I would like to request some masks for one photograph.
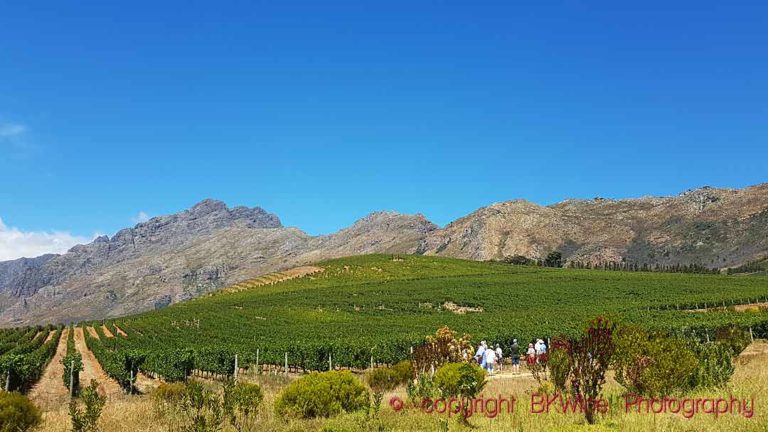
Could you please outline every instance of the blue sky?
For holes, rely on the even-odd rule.
[[[279,215],[285,224],[316,234],[335,231],[369,212],[382,209],[421,213],[441,225],[492,202],[523,198],[546,205],[570,197],[626,197],[673,194],[701,185],[740,187],[768,181],[768,4],[764,2],[529,2],[382,2],[77,2],[6,2],[0,10],[0,185],[0,229],[17,236],[70,234],[77,240],[131,225],[141,211],[151,216],[179,211],[208,196],[236,205],[259,206]]]

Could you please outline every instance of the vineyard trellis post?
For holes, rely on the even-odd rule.
[[[259,367],[259,356],[260,352],[258,347],[257,349],[256,356],[256,372],[257,374],[261,374],[261,371]]]
[[[238,371],[239,367],[238,362],[238,354],[235,354],[234,361],[234,380],[237,381],[238,375]]]
[[[285,355],[285,359],[284,363],[285,367],[285,375],[288,376],[288,354],[286,351]]]
[[[74,369],[75,361],[73,360],[71,361],[70,370],[69,388],[70,390],[70,398],[74,398]]]
[[[752,328],[750,325],[749,329],[751,342],[754,343],[754,338]]]
[[[329,371],[331,371],[333,370],[332,363],[332,355],[329,351],[329,360],[328,358],[329,366]]]
[[[10,391],[10,378],[11,372],[10,367],[7,372],[6,378],[5,391],[8,392]]]

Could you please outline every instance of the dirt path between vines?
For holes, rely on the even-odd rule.
[[[228,293],[237,292],[256,287],[269,285],[273,285],[278,283],[319,273],[324,271],[323,268],[315,266],[301,266],[278,272],[271,273],[254,278],[249,279],[223,289],[220,292]]]
[[[45,340],[44,343],[47,343],[52,339],[56,332],[56,330],[51,330]]]
[[[68,328],[64,328],[62,333],[54,356],[46,367],[41,378],[29,392],[29,398],[33,401],[35,405],[44,410],[60,406],[68,401],[69,397],[69,392],[63,382],[64,367],[62,363],[62,360],[66,354],[66,350],[68,334]],[[53,337],[53,332],[49,335],[49,339]]]
[[[110,331],[106,325],[103,325],[101,326],[103,334],[108,338],[113,338],[114,336],[112,332]]]
[[[94,328],[89,326],[88,328],[87,326],[87,331],[89,332],[90,336],[94,338],[95,339],[100,340],[100,338],[98,334]]]
[[[108,377],[91,351],[87,347],[85,343],[84,334],[82,327],[76,327],[74,337],[76,347],[82,356],[83,368],[80,377],[81,386],[84,387],[89,385],[93,378],[99,383],[100,388],[107,397],[110,398],[121,395],[122,391],[120,387],[115,381]]]

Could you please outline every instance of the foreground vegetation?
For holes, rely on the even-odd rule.
[[[555,404],[548,412],[541,412],[541,404],[535,396],[543,391],[541,383],[529,376],[516,377],[503,375],[488,379],[475,367],[467,367],[448,362],[444,368],[439,368],[434,380],[436,395],[448,396],[467,394],[482,400],[516,399],[513,411],[493,403],[465,418],[440,411],[439,405],[429,409],[410,403],[411,387],[398,384],[384,395],[385,405],[379,410],[373,410],[363,398],[345,398],[349,403],[344,407],[334,404],[334,397],[339,397],[346,387],[352,394],[364,395],[363,377],[337,372],[320,380],[341,391],[332,393],[324,392],[328,387],[318,384],[318,375],[302,378],[265,375],[241,376],[239,385],[228,379],[222,382],[190,380],[188,384],[165,384],[148,395],[125,396],[105,404],[95,426],[106,431],[204,430],[289,432],[294,431],[453,431],[485,430],[492,431],[523,430],[529,431],[582,430],[587,425],[583,413],[565,411]],[[768,386],[768,344],[761,341],[749,347],[736,362],[732,379],[721,385],[670,393],[674,397],[696,400],[722,398],[748,401],[750,416],[745,412],[732,412],[716,415],[700,411],[692,415],[625,410],[626,387],[615,380],[613,370],[609,371],[601,396],[609,404],[605,412],[596,414],[594,430],[644,431],[649,430],[690,431],[730,430],[761,431],[768,420],[768,401],[761,397]],[[65,407],[44,414],[39,431],[72,431],[73,421]],[[311,402],[318,408],[338,406],[339,410],[332,413],[313,412],[304,414],[285,410],[287,400],[296,400],[297,394],[304,398],[315,395]],[[390,402],[395,400],[405,401],[400,408]]]

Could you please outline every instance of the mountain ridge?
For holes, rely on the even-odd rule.
[[[333,234],[312,236],[297,228],[283,226],[279,218],[259,207],[229,207],[221,201],[206,199],[179,213],[156,217],[83,245],[77,245],[64,254],[0,262],[0,326],[113,317],[143,311],[192,298],[251,277],[329,258],[374,253],[442,255],[475,260],[495,260],[517,255],[540,259],[555,250],[562,252],[567,263],[628,262],[639,264],[696,264],[712,268],[737,266],[766,255],[768,246],[768,183],[741,189],[721,189],[709,187],[688,190],[676,196],[623,199],[577,199],[542,205],[519,199],[489,204],[440,228],[421,214],[407,215],[389,211],[372,212]]]

